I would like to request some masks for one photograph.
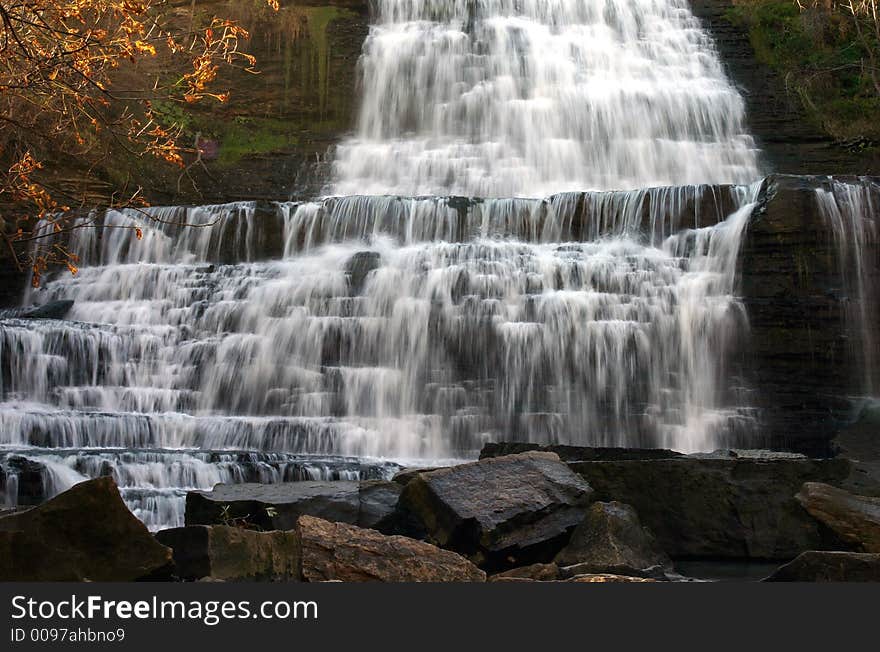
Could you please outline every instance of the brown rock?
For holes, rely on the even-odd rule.
[[[465,558],[427,543],[400,536],[387,536],[375,531],[341,523],[332,523],[315,517],[301,516],[297,525],[301,537],[302,553],[302,578],[311,582],[340,580],[350,582],[485,582],[485,574]]]
[[[565,581],[572,582],[609,583],[636,582],[654,582],[654,579],[612,574],[607,573],[601,574],[585,574],[575,576]]]
[[[554,563],[544,564],[538,563],[530,565],[516,568],[496,574],[490,577],[488,581],[492,582],[516,580],[551,581],[562,579],[561,569]]]
[[[171,568],[172,551],[159,543],[125,505],[112,478],[103,477],[78,484],[40,506],[0,518],[0,581],[128,581],[159,576]]]
[[[880,498],[859,496],[823,483],[806,482],[795,498],[812,516],[829,527],[843,539],[866,552],[880,553]]]

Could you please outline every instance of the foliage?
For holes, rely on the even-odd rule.
[[[263,528],[257,523],[252,520],[250,514],[242,516],[233,516],[231,510],[231,505],[222,505],[219,517],[220,524],[224,526],[256,531],[263,531]],[[265,516],[271,519],[278,517],[278,512],[274,506],[268,506],[263,509]]]
[[[729,15],[734,21],[748,26],[750,39],[759,60],[772,66],[783,74],[788,88],[799,97],[810,116],[826,131],[839,139],[863,143],[880,138],[880,13],[879,0],[737,0]]]
[[[215,16],[184,19],[169,0],[0,0],[0,193],[0,228],[11,257],[21,268],[32,268],[35,285],[49,266],[60,263],[76,274],[77,256],[57,243],[51,245],[53,234],[93,225],[87,220],[73,220],[75,208],[88,208],[86,198],[53,185],[41,159],[68,156],[97,166],[110,146],[124,148],[136,156],[156,156],[170,165],[184,168],[184,153],[199,156],[196,145],[184,146],[178,141],[183,125],[168,119],[170,108],[205,101],[227,102],[230,93],[215,88],[221,69],[232,67],[254,71],[255,59],[240,49],[240,42],[249,35],[237,22]],[[114,195],[114,207],[143,205],[139,188]],[[125,84],[126,80],[140,79],[149,74],[152,84]],[[156,69],[155,63],[160,53],[171,68]],[[265,0],[270,10],[278,11],[278,0]],[[162,102],[165,111],[155,111],[155,103]]]

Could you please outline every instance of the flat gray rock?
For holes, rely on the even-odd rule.
[[[273,484],[246,483],[238,484],[219,484],[210,492],[189,492],[186,501],[186,525],[245,524],[265,530],[292,530],[299,516],[310,515],[334,522],[341,522],[372,528],[394,510],[402,486],[392,482],[378,481],[303,481]]]

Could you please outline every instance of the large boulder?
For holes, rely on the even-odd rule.
[[[382,525],[388,520],[395,511],[402,487],[399,483],[379,480],[361,481],[359,489],[359,512],[356,524],[361,527],[367,528],[382,529]]]
[[[394,510],[401,487],[398,483],[379,481],[302,481],[297,482],[269,484],[249,483],[216,485],[212,491],[204,492],[195,491],[187,493],[185,521],[187,525],[245,524],[265,530],[288,530],[293,528],[301,515],[310,515],[333,521],[373,527]]]
[[[844,490],[823,483],[806,482],[795,498],[812,516],[830,528],[844,540],[865,552],[880,553],[880,498],[854,495]]]
[[[0,581],[125,581],[161,577],[171,568],[172,551],[155,540],[144,525],[126,507],[112,478],[103,477],[78,484],[41,505],[22,512],[0,517]]]
[[[643,525],[653,533],[662,549],[673,558],[735,558],[791,559],[802,551],[839,546],[839,541],[829,538],[816,521],[798,505],[793,496],[806,481],[837,483],[848,476],[851,465],[844,459],[816,460],[793,454],[740,451],[730,451],[711,455],[688,456],[671,459],[573,462],[568,465],[583,476],[595,490],[599,501],[616,500],[634,506]]]
[[[649,575],[657,568],[671,567],[671,561],[658,545],[652,534],[643,528],[635,510],[629,505],[614,501],[593,503],[584,520],[574,531],[568,544],[557,555],[554,561],[558,566],[567,567],[576,566],[578,574],[593,573],[609,573],[623,575]]]
[[[880,554],[860,553],[836,551],[806,551],[787,564],[783,565],[765,580],[771,582],[795,581],[800,582],[880,582]]]
[[[154,535],[158,541],[173,550],[174,576],[184,580],[194,580],[207,578],[225,581],[298,581],[300,555],[299,534],[295,531],[280,531],[260,532],[241,528],[218,525],[212,526],[197,525],[163,530]]]
[[[566,543],[571,532],[582,520],[594,494],[589,484],[563,464],[556,454],[544,452],[527,452],[520,454],[482,460],[449,468],[420,473],[405,486],[398,504],[399,522],[410,528],[410,532],[442,547],[457,551],[488,570],[498,570],[538,562],[549,562]]]
[[[301,568],[304,581],[390,582],[485,582],[485,574],[465,558],[427,543],[401,536],[385,536],[376,531],[342,523],[332,523],[318,518],[304,516],[299,519],[298,526],[302,549]]]
[[[849,478],[839,486],[859,495],[880,496],[880,400],[872,399],[865,402],[855,421],[839,431],[832,443],[840,456],[844,457],[851,461],[853,469]]]

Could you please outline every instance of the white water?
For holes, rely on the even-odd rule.
[[[880,185],[874,180],[865,178],[848,182],[831,179],[829,189],[817,189],[818,206],[830,225],[837,248],[841,276],[845,284],[848,328],[853,332],[852,349],[862,371],[861,390],[867,396],[875,396],[880,391],[877,354],[879,306],[876,297],[877,282],[873,276],[874,264],[868,257],[878,241],[878,219],[880,215]]]
[[[101,229],[76,231],[69,246],[83,257],[78,276],[58,275],[27,301],[76,300],[69,321],[0,319],[0,501],[13,505],[32,477],[20,475],[21,458],[41,465],[42,498],[86,477],[113,474],[132,510],[153,529],[182,523],[184,492],[226,482],[388,477],[397,467],[386,460],[426,464],[474,457],[485,442],[501,440],[705,450],[746,442],[756,420],[731,355],[748,326],[733,289],[740,241],[756,195],[756,150],[743,125],[743,101],[726,78],[710,41],[685,4],[676,0],[607,0],[446,1],[382,0],[361,60],[365,94],[357,134],[337,147],[331,196],[315,202],[154,208],[143,213],[107,211]]]
[[[538,197],[569,190],[646,188],[650,186],[710,183],[749,183],[758,179],[757,150],[745,127],[743,100],[726,76],[712,41],[683,0],[376,0],[377,15],[360,59],[363,88],[362,106],[355,135],[337,147],[332,195],[458,195],[488,197]]]
[[[71,245],[84,256],[78,276],[61,275],[29,298],[40,303],[62,298],[75,300],[69,321],[7,319],[0,330],[0,447],[44,464],[46,496],[82,478],[112,473],[132,509],[152,527],[180,524],[185,490],[250,479],[385,477],[395,469],[369,459],[433,462],[474,456],[485,441],[507,439],[576,444],[662,446],[685,450],[711,450],[748,432],[754,418],[728,373],[727,356],[746,324],[733,290],[740,235],[750,214],[754,188],[734,187],[561,195],[548,200],[492,200],[463,203],[442,198],[416,200],[348,198],[257,208],[254,204],[150,209],[158,224],[137,213],[107,212],[104,232],[78,231]],[[178,222],[213,224],[225,238],[208,237],[208,229],[179,230]],[[137,222],[145,229],[142,241],[127,227]],[[360,274],[353,261],[367,261]]]

